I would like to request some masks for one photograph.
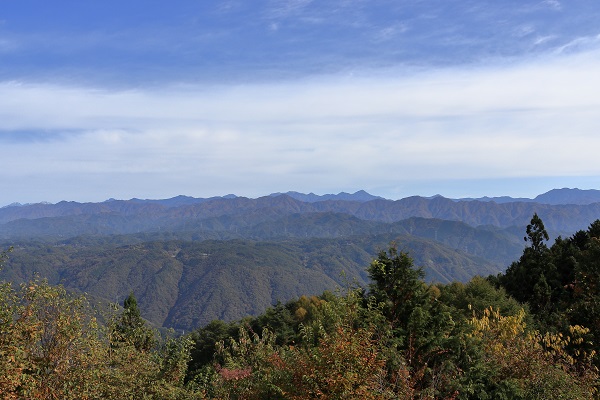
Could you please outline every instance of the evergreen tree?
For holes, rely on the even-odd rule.
[[[372,281],[369,287],[370,293],[376,300],[384,305],[384,312],[392,325],[393,329],[407,327],[411,315],[416,309],[425,305],[427,301],[427,289],[423,282],[424,272],[422,268],[415,268],[412,260],[407,253],[397,251],[396,247],[391,247],[388,252],[381,251],[376,259],[368,267],[369,276]]]
[[[134,346],[139,351],[146,352],[153,348],[157,342],[153,330],[147,327],[146,323],[142,317],[133,292],[132,291],[124,301],[123,306],[123,310],[120,317],[115,326],[115,340],[119,343],[126,343]]]
[[[528,302],[533,312],[538,314],[543,313],[549,313],[552,307],[552,301],[555,297],[554,289],[560,287],[560,280],[558,272],[552,260],[550,251],[545,242],[550,239],[541,218],[535,213],[526,229],[527,235],[524,239],[528,244],[519,260],[512,263],[500,281],[510,295],[522,302]]]
[[[530,249],[537,254],[541,254],[548,250],[545,242],[549,240],[548,234],[540,217],[535,213],[526,229],[527,236],[523,238],[525,241],[530,243]]]
[[[595,344],[594,351],[600,355],[600,237],[591,237],[585,249],[582,253],[575,272],[575,280],[573,284],[573,296],[572,301],[565,310],[565,315],[572,324],[577,324],[589,328]],[[600,359],[596,356],[596,365],[600,368]]]
[[[387,347],[388,368],[392,374],[406,366],[411,375],[410,386],[427,396],[442,397],[450,394],[453,390],[457,369],[452,358],[455,353],[450,339],[453,335],[455,326],[451,314],[446,306],[435,299],[434,292],[440,292],[423,282],[424,274],[422,268],[415,268],[412,259],[404,252],[399,252],[393,247],[387,252],[381,252],[368,268],[369,276],[373,282],[370,286],[370,293],[383,307],[383,313],[387,317],[391,332]]]

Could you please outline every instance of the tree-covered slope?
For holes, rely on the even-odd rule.
[[[272,242],[241,240],[191,242],[178,240],[155,242],[145,242],[123,246],[111,244],[93,244],[90,240],[85,244],[34,244],[17,246],[10,256],[0,277],[14,282],[26,281],[36,274],[48,278],[51,283],[63,283],[66,288],[87,293],[96,298],[118,303],[133,290],[137,298],[144,316],[156,325],[188,330],[215,319],[232,320],[256,314],[278,301],[284,301],[306,294],[316,294],[355,281],[360,284],[366,284],[365,266],[374,255],[394,241],[398,247],[417,255],[415,261],[424,267],[429,280],[440,282],[456,280],[465,281],[476,274],[485,275],[500,272],[499,266],[436,242],[405,235],[383,234],[379,235],[331,239],[309,238]]]

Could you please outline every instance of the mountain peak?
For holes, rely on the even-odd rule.
[[[554,205],[561,204],[567,204],[586,205],[600,202],[600,190],[592,189],[584,190],[576,188],[562,188],[560,189],[553,189],[543,194],[537,196],[534,200],[535,202]]]

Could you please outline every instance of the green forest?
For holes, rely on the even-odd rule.
[[[368,282],[362,285],[350,280],[338,290],[304,296],[266,308],[262,314],[231,322],[216,320],[183,335],[155,330],[143,319],[134,292],[121,304],[108,308],[95,305],[91,299],[39,278],[17,285],[7,280],[0,282],[0,392],[4,399],[485,399],[598,399],[600,332],[600,220],[567,238],[558,237],[551,246],[542,220],[535,214],[525,230],[525,247],[520,257],[501,274],[475,277],[466,282],[426,283],[423,269],[393,243],[364,266]],[[9,250],[1,258],[12,257]]]

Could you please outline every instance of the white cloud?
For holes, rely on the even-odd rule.
[[[588,51],[592,49],[596,49],[597,50],[600,46],[600,34],[595,35],[578,37],[559,47],[555,51],[557,54],[569,52],[577,52]]]
[[[543,3],[544,4],[550,8],[554,10],[560,11],[562,8],[562,4],[557,0],[544,0]]]
[[[523,25],[522,25],[515,28],[514,33],[515,36],[521,38],[528,36],[535,32],[535,28],[531,25],[527,24]]]
[[[278,0],[274,2],[273,1],[267,12],[270,17],[277,18],[283,18],[299,14],[308,6],[314,1],[312,0]]]
[[[383,41],[392,39],[405,32],[408,30],[408,26],[404,23],[397,23],[383,28],[378,31],[375,36],[377,40],[383,40]]]
[[[61,133],[55,140],[33,141],[4,140],[0,177],[18,188],[17,181],[37,182],[37,191],[44,187],[44,198],[28,199],[23,188],[6,201],[78,199],[77,193],[95,196],[95,200],[111,197],[164,197],[177,194],[212,195],[234,192],[253,196],[284,190],[330,191],[378,187],[393,187],[408,181],[556,176],[600,176],[600,165],[595,161],[600,143],[600,104],[599,53],[533,60],[519,65],[499,65],[417,72],[395,71],[357,73],[358,77],[323,77],[275,84],[201,87],[173,87],[151,90],[113,91],[12,82],[0,83],[0,117],[3,131]]]
[[[557,38],[557,36],[553,35],[548,35],[544,36],[536,37],[536,38],[533,43],[535,47],[536,46],[541,45]]]

